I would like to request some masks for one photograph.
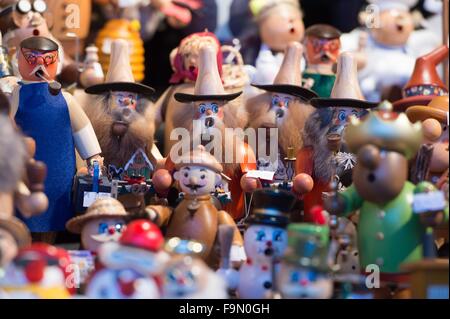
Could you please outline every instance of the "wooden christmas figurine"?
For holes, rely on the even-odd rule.
[[[230,260],[237,262],[245,260],[242,237],[232,217],[225,211],[217,209],[211,200],[211,194],[221,182],[223,169],[217,159],[208,152],[201,145],[194,150],[179,157],[175,165],[176,171],[174,177],[184,194],[184,198],[175,209],[163,206],[147,206],[146,210],[158,225],[167,227],[166,235],[168,238],[175,237],[199,241],[205,248],[201,255],[202,259],[207,262],[210,267],[215,268],[219,266],[219,258],[217,249],[219,225],[226,224],[235,227]]]
[[[61,92],[60,84],[54,81],[59,61],[58,46],[54,41],[43,37],[32,37],[23,41],[20,46],[19,57],[19,69],[24,81],[18,83],[12,94],[11,115],[25,134],[33,138],[36,142],[36,159],[42,161],[47,165],[48,173],[45,185],[45,192],[49,199],[49,209],[40,216],[33,217],[25,221],[31,232],[39,233],[61,231],[65,230],[65,224],[73,215],[71,199],[72,183],[75,172],[75,147],[83,159],[87,160],[90,167],[95,159],[101,163],[100,155],[101,150],[94,131],[90,122],[83,110],[69,93]]]
[[[326,98],[330,96],[334,83],[336,77],[333,68],[337,61],[340,49],[340,31],[330,25],[322,24],[317,24],[307,28],[305,32],[305,37],[304,44],[306,48],[306,61],[307,65],[303,77],[306,87],[309,87],[321,97]]]

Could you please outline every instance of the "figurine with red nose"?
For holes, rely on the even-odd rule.
[[[351,151],[357,154],[357,163],[353,171],[353,185],[344,191],[328,198],[324,203],[328,211],[333,214],[346,216],[356,210],[360,210],[358,225],[358,249],[362,272],[368,274],[374,265],[379,266],[381,286],[373,292],[377,298],[409,297],[409,291],[402,285],[408,277],[401,267],[402,264],[419,261],[424,257],[432,257],[435,244],[429,235],[432,228],[448,222],[448,204],[442,192],[436,192],[436,188],[427,181],[415,185],[408,181],[408,160],[415,156],[422,142],[423,135],[420,123],[412,124],[404,113],[398,114],[392,112],[392,105],[386,102],[362,120],[352,118],[345,134],[345,138]]]
[[[163,251],[164,239],[160,230],[156,225],[146,220],[138,219],[129,223],[124,231],[118,242],[108,242],[101,246],[98,254],[99,260],[104,267],[95,273],[89,282],[86,291],[87,297],[97,299],[155,299],[160,297],[160,289],[155,278],[163,270],[168,259],[167,253]]]
[[[323,98],[313,99],[309,102],[317,109],[306,121],[303,132],[303,147],[300,151],[296,163],[296,174],[304,173],[310,175],[314,182],[312,190],[303,196],[304,203],[305,221],[310,223],[309,213],[314,206],[322,206],[322,196],[331,190],[329,186],[331,181],[336,180],[339,187],[345,187],[351,185],[351,173],[356,160],[355,156],[347,150],[343,135],[350,116],[361,117],[367,113],[367,109],[374,108],[378,104],[366,102],[363,97],[358,82],[356,61],[352,53],[345,52],[339,55],[337,66],[337,77],[330,98]]]
[[[129,43],[121,39],[115,39],[111,45],[110,63],[105,82],[88,87],[85,92],[95,96],[96,100],[85,106],[85,111],[93,126],[101,147],[105,166],[108,170],[108,175],[113,179],[123,180],[128,178],[141,176],[146,180],[150,179],[158,160],[162,160],[162,156],[154,144],[153,140],[154,130],[154,121],[153,106],[148,100],[154,92],[153,88],[135,82],[130,64]],[[144,158],[140,171],[133,172],[133,165],[128,164],[139,154]]]
[[[50,11],[48,1],[42,0],[15,0],[9,1],[11,5],[7,6],[0,12],[0,16],[6,21],[10,20],[10,24],[4,34],[3,40],[5,45],[8,49],[14,75],[20,77],[20,72],[17,52],[20,51],[20,43],[27,38],[35,36],[40,36],[48,38],[54,41],[58,44],[58,53],[60,62],[57,68],[57,74],[60,74],[66,61],[63,47],[57,39],[53,35],[50,30],[47,20]]]
[[[176,92],[174,96],[177,101],[184,104],[179,106],[181,109],[173,119],[175,131],[171,133],[175,143],[170,152],[165,164],[165,169],[172,173],[177,158],[185,152],[185,147],[201,144],[208,148],[211,153],[215,156],[223,169],[225,175],[229,177],[228,181],[222,180],[220,187],[218,208],[227,211],[236,221],[244,216],[244,195],[241,185],[241,178],[246,179],[245,172],[256,168],[256,162],[253,150],[234,129],[243,128],[241,117],[246,118],[246,112],[240,103],[234,104],[242,92],[229,93],[224,89],[218,68],[216,47],[206,44],[200,47],[199,62],[199,72],[193,92],[187,93]],[[230,202],[226,193],[231,194]],[[155,172],[156,177],[160,177],[159,172]]]
[[[43,37],[31,37],[21,42],[18,53],[19,69],[24,81],[18,83],[12,94],[11,116],[26,135],[32,137],[36,143],[36,151],[35,158],[45,163],[48,169],[48,173],[45,185],[45,191],[49,201],[49,209],[41,215],[33,217],[25,221],[31,232],[40,233],[56,232],[65,230],[65,224],[73,215],[71,200],[72,182],[76,171],[75,154],[75,148],[83,159],[87,160],[90,167],[95,159],[102,165],[100,154],[101,150],[91,123],[81,107],[69,93],[62,92],[60,84],[54,81],[59,61],[58,46],[54,41]]]
[[[69,231],[76,234],[81,234],[81,242],[82,248],[91,252],[97,254],[100,247],[103,243],[110,242],[117,242],[119,239],[125,226],[125,219],[128,215],[123,206],[120,202],[113,198],[100,198],[95,201],[88,209],[85,214],[73,218],[68,221],[66,226]]]
[[[223,166],[200,144],[196,149],[180,156],[176,160],[174,177],[185,196],[175,209],[165,206],[150,205],[145,209],[151,218],[159,225],[168,227],[165,235],[169,238],[176,237],[198,241],[204,245],[204,249],[200,256],[211,268],[217,269],[220,261],[218,250],[219,225],[230,225],[234,228],[230,259],[237,264],[246,259],[241,235],[231,215],[223,210],[218,210],[212,201],[211,195],[222,182]]]
[[[170,137],[172,130],[181,126],[175,119],[185,117],[185,110],[189,103],[178,102],[174,97],[175,93],[193,93],[196,81],[199,74],[200,48],[205,45],[213,47],[216,52],[217,67],[220,79],[222,76],[222,65],[223,55],[220,43],[216,36],[212,33],[208,32],[198,32],[190,35],[181,40],[179,46],[173,50],[170,57],[172,68],[174,72],[169,81],[171,85],[161,96],[155,104],[156,110],[156,124],[165,123],[164,132],[164,155],[167,156],[175,142]]]
[[[304,35],[304,25],[302,19],[302,12],[299,5],[299,1],[293,0],[253,0],[249,2],[250,9],[254,16],[258,25],[259,33],[261,40],[261,47],[255,63],[256,71],[252,76],[252,82],[260,84],[272,84],[282,63],[285,50],[290,42],[302,42]],[[305,67],[300,64],[295,65],[293,70],[300,72]]]
[[[7,269],[4,277],[0,281],[0,290],[3,290],[8,298],[27,299],[57,299],[70,298],[75,292],[78,286],[77,277],[68,252],[62,248],[60,248],[43,243],[35,243],[20,250],[17,256]]]
[[[257,170],[273,172],[273,179],[268,181],[277,186],[292,190],[298,195],[302,195],[312,189],[313,185],[312,179],[305,174],[295,174],[295,168],[296,156],[303,145],[301,133],[307,119],[314,109],[309,103],[311,99],[317,97],[316,93],[301,86],[302,78],[300,71],[294,68],[299,64],[303,53],[303,46],[297,42],[291,42],[286,49],[282,65],[275,79],[274,83],[269,85],[253,84],[252,85],[267,92],[248,100],[246,106],[249,113],[249,126],[256,130],[266,129],[266,139],[257,138]],[[276,152],[271,151],[274,145],[278,146]],[[246,191],[251,192],[251,189],[246,189],[244,182],[243,186]]]
[[[239,271],[239,282],[237,290],[240,298],[249,299],[273,298],[278,291],[278,286],[276,282],[276,276],[279,270],[279,263],[288,245],[288,237],[286,229],[289,222],[289,215],[295,205],[296,199],[291,193],[282,190],[264,189],[253,191],[252,208],[252,213],[248,221],[249,225],[244,236],[244,245],[247,257],[246,263],[242,265]]]
[[[305,87],[309,88],[318,94],[321,98],[327,98],[330,96],[336,77],[333,68],[337,61],[341,46],[340,41],[341,34],[339,30],[330,25],[322,24],[317,24],[306,28],[304,44],[306,48],[306,68],[303,74],[303,80],[305,83]]]

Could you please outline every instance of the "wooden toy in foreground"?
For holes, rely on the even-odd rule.
[[[155,222],[162,227],[166,227],[166,238],[176,237],[198,241],[204,245],[204,249],[200,256],[212,269],[218,269],[220,261],[217,247],[218,243],[219,225],[226,224],[234,227],[233,244],[231,250],[230,261],[239,263],[245,259],[242,237],[231,215],[223,210],[218,210],[213,203],[211,194],[221,182],[222,178],[223,168],[216,158],[207,152],[202,145],[192,151],[181,156],[176,160],[174,177],[185,196],[175,209],[165,206],[159,206],[153,205],[147,206],[146,211]]]
[[[313,190],[303,196],[305,216],[305,221],[309,222],[308,214],[313,207],[317,205],[322,206],[323,194],[331,191],[329,186],[331,181],[335,180],[343,186],[349,186],[351,182],[351,173],[356,161],[355,155],[347,149],[344,133],[350,116],[361,117],[367,113],[366,109],[374,107],[378,104],[365,101],[360,89],[357,76],[357,65],[353,54],[344,52],[339,55],[337,66],[337,77],[330,98],[323,98],[313,99],[309,102],[317,109],[306,121],[303,132],[303,147],[297,156],[296,169],[297,174],[304,173],[310,175],[314,182]]]
[[[410,292],[406,284],[408,277],[401,268],[401,264],[420,261],[425,256],[433,254],[434,241],[428,236],[428,241],[422,242],[423,237],[434,227],[448,221],[448,205],[443,194],[435,191],[435,187],[428,182],[424,182],[414,185],[408,181],[408,162],[417,152],[422,142],[422,128],[420,123],[412,124],[405,115],[392,112],[390,103],[384,102],[377,111],[373,112],[363,120],[352,118],[345,135],[346,140],[351,151],[357,154],[357,163],[353,171],[353,185],[343,192],[329,198],[325,202],[328,211],[334,214],[348,214],[359,208],[360,214],[358,225],[358,247],[362,271],[369,272],[368,265],[376,265],[380,272],[381,287],[375,290],[375,297],[381,298],[400,297],[410,297]],[[394,244],[397,248],[392,250]]]
[[[72,218],[67,222],[66,227],[70,232],[81,235],[81,248],[97,254],[101,245],[107,242],[117,242],[119,239],[125,226],[125,219],[128,215],[123,206],[120,202],[113,198],[100,198],[95,201],[88,209],[85,214]]]
[[[26,135],[32,137],[36,143],[36,159],[45,163],[48,169],[48,173],[45,185],[45,192],[49,200],[49,209],[41,215],[30,218],[25,221],[31,232],[44,233],[61,231],[65,230],[65,224],[73,215],[71,204],[72,183],[75,172],[75,147],[83,159],[87,161],[89,168],[95,162],[102,163],[101,150],[94,131],[89,120],[81,107],[69,93],[61,92],[61,85],[54,81],[58,65],[58,44],[50,39],[43,37],[32,37],[25,40],[20,44],[19,69],[24,80],[14,88],[11,99],[11,116]]]
[[[99,299],[156,299],[160,297],[160,288],[155,279],[163,270],[169,258],[168,254],[163,249],[164,243],[164,239],[161,232],[157,226],[146,220],[138,219],[129,223],[123,232],[118,242],[110,242],[103,244],[100,248],[98,256],[100,262],[104,267],[95,272],[88,283],[86,291],[86,296],[90,298]]]
[[[71,268],[71,260],[67,251],[61,248],[42,243],[34,243],[21,249],[16,257],[6,270],[5,276],[0,279],[0,294],[3,290],[7,298],[18,299],[63,299],[70,298],[75,293],[77,286],[76,277],[73,266]]]

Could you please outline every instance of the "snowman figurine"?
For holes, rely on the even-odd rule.
[[[156,225],[146,220],[135,220],[128,224],[118,242],[108,242],[102,245],[99,250],[99,260],[105,268],[101,269],[94,274],[87,287],[86,294],[89,298],[102,299],[155,299],[160,297],[160,290],[155,279],[161,271],[169,258],[166,252],[163,251],[164,239],[160,230]]]
[[[166,242],[165,249],[171,256],[170,261],[167,263],[161,276],[162,290],[164,299],[224,299],[228,298],[227,286],[225,280],[208,267],[199,254],[203,251],[204,247],[200,242],[173,237]]]
[[[245,233],[244,240],[244,246],[247,256],[247,262],[241,266],[239,273],[239,279],[237,291],[240,298],[251,299],[271,298],[277,290],[277,286],[274,281],[275,275],[278,271],[279,267],[278,263],[283,255],[288,243],[287,236],[286,227],[289,221],[288,213],[293,209],[296,199],[291,193],[282,190],[266,188],[257,190],[253,193],[252,204],[252,214],[248,221],[250,225]]]
[[[289,245],[283,258],[277,280],[280,292],[283,298],[292,299],[326,299],[331,298],[333,291],[333,282],[329,274],[329,268],[327,263],[327,259],[329,238],[329,229],[327,225],[321,225],[310,223],[289,224],[288,231],[288,235]]]

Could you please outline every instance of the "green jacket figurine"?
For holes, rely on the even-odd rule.
[[[366,267],[373,264],[379,266],[381,281],[398,283],[408,279],[400,269],[401,263],[418,261],[423,258],[423,241],[428,227],[434,227],[444,222],[448,222],[448,206],[442,193],[435,192],[436,188],[428,182],[421,182],[417,186],[407,181],[408,175],[408,162],[417,152],[422,142],[422,129],[420,123],[411,124],[404,113],[398,115],[380,107],[379,111],[371,113],[364,121],[353,118],[346,132],[346,140],[351,151],[357,155],[357,163],[353,172],[353,185],[343,192],[327,200],[325,205],[329,212],[347,215],[359,209],[360,213],[358,225],[358,247],[362,271],[368,271]]]

